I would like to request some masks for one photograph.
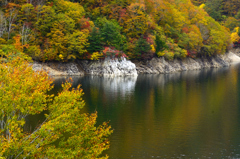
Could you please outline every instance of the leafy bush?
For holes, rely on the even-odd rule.
[[[174,58],[174,53],[172,51],[164,50],[164,54],[165,52],[164,57],[168,60],[173,60]]]
[[[185,58],[187,55],[187,50],[179,48],[180,47],[176,47],[174,50],[174,57],[179,58]]]
[[[91,56],[91,60],[99,60],[99,57],[100,59],[103,55],[103,54],[98,52],[94,52]]]
[[[165,55],[165,51],[160,51],[156,53],[158,57],[161,57]]]

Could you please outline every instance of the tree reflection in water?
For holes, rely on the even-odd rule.
[[[197,158],[204,158],[208,157],[215,158],[235,158],[240,157],[240,149],[239,145],[240,141],[240,120],[239,115],[240,99],[240,82],[239,78],[240,70],[238,65],[234,67],[217,69],[209,69],[198,71],[188,71],[180,73],[161,75],[140,75],[136,78],[128,77],[124,77],[112,78],[87,76],[79,78],[73,78],[75,86],[80,83],[85,93],[84,98],[86,102],[85,112],[90,112],[98,111],[98,122],[100,123],[110,119],[110,124],[115,130],[111,138],[111,146],[107,153],[112,158]],[[55,83],[61,83],[61,80],[56,80]]]

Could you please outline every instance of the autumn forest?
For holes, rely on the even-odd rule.
[[[84,59],[97,60],[106,56],[124,56],[133,59],[149,59],[155,56],[163,56],[167,59],[206,56],[212,56],[224,53],[233,47],[233,43],[239,41],[240,32],[238,28],[240,25],[240,2],[237,0],[140,0],[133,1],[125,0],[37,0],[0,0],[0,54],[3,56],[13,53],[18,56],[20,54],[28,56],[37,61],[61,61],[65,62],[76,59]]]
[[[194,77],[194,72],[189,72],[190,78],[182,79],[188,72],[178,73],[175,77],[171,74],[164,76],[143,76],[137,79],[136,65],[122,58],[118,61],[125,62],[125,66],[118,69],[115,75],[132,75],[127,78],[105,79],[106,86],[102,86],[104,78],[83,77],[87,80],[80,82],[85,88],[89,105],[100,105],[92,109],[96,111],[86,111],[90,107],[84,108],[83,91],[79,84],[75,87],[71,78],[62,83],[59,90],[53,92],[54,85],[52,77],[42,68],[33,70],[31,62],[44,64],[52,62],[62,65],[83,59],[90,63],[109,56],[113,58],[125,57],[140,62],[146,62],[150,59],[164,59],[168,62],[178,59],[207,58],[226,53],[232,48],[240,46],[240,0],[97,0],[0,0],[0,155],[0,159],[25,158],[98,158],[105,159],[109,157],[104,151],[109,149],[112,133],[121,136],[125,130],[129,134],[133,134],[133,138],[127,135],[122,138],[115,137],[121,141],[132,141],[114,149],[123,148],[119,155],[134,149],[132,145],[136,143],[143,143],[144,149],[147,141],[152,141],[150,148],[163,146],[165,149],[164,141],[173,136],[174,141],[182,138],[173,132],[181,132],[176,125],[180,122],[186,131],[193,127],[195,121],[200,121],[200,111],[209,116],[206,123],[210,123],[214,113],[219,114],[207,131],[212,129],[212,125],[219,126],[215,121],[223,121],[224,129],[215,128],[212,134],[216,136],[229,136],[216,133],[231,134],[224,130],[230,122],[235,121],[230,116],[237,117],[226,111],[229,107],[224,106],[233,105],[234,113],[238,112],[235,103],[229,104],[224,100],[238,101],[237,88],[238,74],[236,70],[226,78],[224,74],[218,78],[209,79],[207,75],[215,77],[214,70],[204,70],[195,76],[203,81],[203,88]],[[130,113],[132,119],[131,113],[137,115],[136,121],[144,121],[144,123],[137,122],[136,128],[143,128],[143,133],[136,134],[133,123],[126,118]],[[166,84],[166,89],[160,89],[171,77],[177,81],[175,85]],[[153,132],[154,126],[158,132],[164,132],[164,128],[172,130],[156,137]],[[107,122],[97,123],[97,110],[100,110],[100,118]],[[105,119],[102,108],[107,108],[109,117]],[[148,122],[154,119],[154,114],[157,120],[156,126]],[[219,113],[216,104],[223,103],[220,107],[223,113]],[[204,140],[197,136],[197,140],[210,142],[209,137]],[[165,116],[171,117],[170,120],[158,120]],[[146,151],[140,149],[135,152],[139,154]],[[184,142],[175,145],[177,150]],[[164,109],[171,115],[163,115]],[[134,137],[139,138],[139,142],[133,141]],[[114,122],[109,124],[111,115]],[[112,66],[108,75],[112,75]],[[113,115],[115,111],[122,114]],[[221,118],[226,114],[227,120]],[[161,68],[166,68],[171,65],[165,65]],[[186,142],[190,135],[187,132]],[[31,126],[35,119],[39,120]],[[152,138],[144,140],[148,135]],[[111,106],[108,110],[107,101]],[[146,91],[149,85],[151,91]],[[190,112],[186,115],[180,113]],[[172,108],[176,108],[172,114]],[[161,114],[157,115],[158,109]],[[182,107],[188,110],[183,111]],[[118,63],[113,68],[117,68]],[[215,85],[219,83],[219,88]],[[113,147],[117,145],[113,142]],[[124,108],[121,112],[120,108]],[[119,117],[119,121],[115,120]],[[113,123],[113,127],[109,126]],[[127,125],[131,126],[127,129]]]

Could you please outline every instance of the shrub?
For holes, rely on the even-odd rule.
[[[174,53],[172,51],[164,50],[165,54],[164,57],[168,60],[173,60],[174,58]]]

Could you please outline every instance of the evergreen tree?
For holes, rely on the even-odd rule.
[[[155,50],[156,48],[156,53],[158,53],[160,51],[164,51],[167,47],[166,43],[162,40],[161,39],[159,35],[156,35],[155,44],[156,42],[156,46]]]
[[[109,46],[113,46],[117,49],[120,50],[122,45],[123,45],[123,41],[122,36],[120,33],[121,27],[116,23],[118,22],[107,21],[103,26],[102,30],[101,31],[101,35],[105,44]]]
[[[100,31],[97,29],[99,28],[94,27],[88,38],[88,42],[90,43],[88,48],[87,49],[89,53],[99,52],[100,51],[104,49],[103,46],[103,37],[102,39]]]
[[[210,0],[209,2],[209,0],[206,2],[206,6],[204,8],[211,17],[218,21],[222,20],[222,11],[223,13],[222,6],[222,0]]]
[[[151,50],[151,46],[150,45],[145,39],[141,38],[137,40],[137,42],[134,50],[136,55],[141,56],[139,55],[143,56],[147,54]]]

